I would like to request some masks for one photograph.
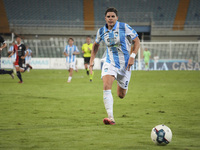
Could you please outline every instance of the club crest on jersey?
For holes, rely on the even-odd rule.
[[[119,35],[118,32],[115,32],[114,35],[116,37]]]
[[[108,70],[108,68],[106,68],[105,67],[104,72],[107,72]]]

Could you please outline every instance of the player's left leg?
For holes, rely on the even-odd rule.
[[[15,66],[17,73],[17,75],[20,80],[19,83],[23,83],[22,76],[21,75],[21,71],[19,66],[18,64],[17,66],[15,62]]]
[[[84,64],[87,76],[88,74],[89,76],[89,65],[88,65],[90,61],[90,57],[84,57]]]
[[[119,98],[123,99],[127,93],[128,87],[128,83],[129,85],[131,75],[131,71],[125,70],[127,71],[122,72],[118,72],[117,79],[118,84],[117,87],[117,94]]]
[[[8,71],[3,69],[0,69],[0,74],[7,74],[11,75],[11,76],[14,80],[14,77],[13,70]]]
[[[145,70],[148,70],[149,68],[149,59],[147,60],[146,58],[145,63]]]
[[[73,68],[70,68],[69,70],[69,74],[68,81],[66,82],[70,83],[72,78],[73,72]]]

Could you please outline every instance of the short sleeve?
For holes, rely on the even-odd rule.
[[[75,51],[78,52],[79,52],[78,47],[76,45]]]
[[[7,43],[6,42],[2,36],[0,36],[0,43],[5,44],[3,43]]]
[[[102,39],[100,35],[100,30],[102,29],[98,29],[96,36],[95,42],[98,44],[100,43]]]
[[[82,46],[82,51],[84,51],[84,43]]]
[[[8,52],[12,52],[14,48],[14,46],[11,46],[8,51]]]
[[[66,45],[63,51],[64,52],[68,53],[67,52],[67,47]]]
[[[130,36],[133,41],[137,36],[138,38],[138,36],[137,32],[133,29],[127,24],[125,25],[126,35]]]

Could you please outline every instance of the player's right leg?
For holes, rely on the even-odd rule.
[[[87,57],[84,57],[84,64],[87,76],[88,74],[89,76],[89,68],[88,67],[89,61]]]
[[[23,64],[20,62],[18,62],[18,59],[15,63],[15,67],[16,69],[17,75],[20,81],[17,83],[23,83],[22,76],[21,75],[20,66]]]
[[[104,121],[104,124],[114,125],[115,124],[113,112],[113,98],[111,90],[112,89],[112,85],[116,77],[116,71],[113,67],[113,66],[107,63],[104,63],[102,70],[103,87],[103,99],[106,111],[107,111],[108,117],[109,118],[104,118],[103,123]]]
[[[69,70],[69,74],[68,81],[66,82],[70,83],[72,78],[73,72],[73,68],[70,68]]]

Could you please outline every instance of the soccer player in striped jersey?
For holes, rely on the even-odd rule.
[[[94,59],[99,48],[100,41],[104,41],[107,47],[106,61],[104,63],[102,69],[103,91],[103,97],[105,108],[108,114],[108,118],[104,118],[103,122],[107,125],[114,125],[115,123],[113,112],[113,97],[111,91],[112,85],[115,79],[117,82],[117,93],[119,98],[124,98],[127,92],[128,86],[130,79],[131,75],[131,71],[130,69],[134,62],[135,56],[136,56],[140,46],[140,41],[137,32],[133,29],[126,23],[118,22],[118,11],[114,8],[108,8],[105,13],[105,17],[106,25],[97,31],[96,39],[93,45],[90,62],[90,73],[92,73],[93,63],[94,63]],[[134,45],[132,52],[131,50],[132,41]]]
[[[30,69],[32,69],[32,66],[30,65],[32,56],[32,50],[28,48],[30,47],[26,46],[26,53],[28,50],[28,55],[26,56],[25,61],[26,66],[28,66],[27,72],[28,71],[29,73]]]
[[[74,39],[73,38],[69,38],[68,40],[68,44],[64,49],[64,55],[66,56],[66,60],[67,68],[69,72],[69,74],[68,81],[66,82],[70,83],[72,78],[73,73],[73,69],[74,70],[77,68],[75,67],[76,63],[76,55],[80,54],[79,50],[78,50],[77,46],[73,45],[74,41]]]

